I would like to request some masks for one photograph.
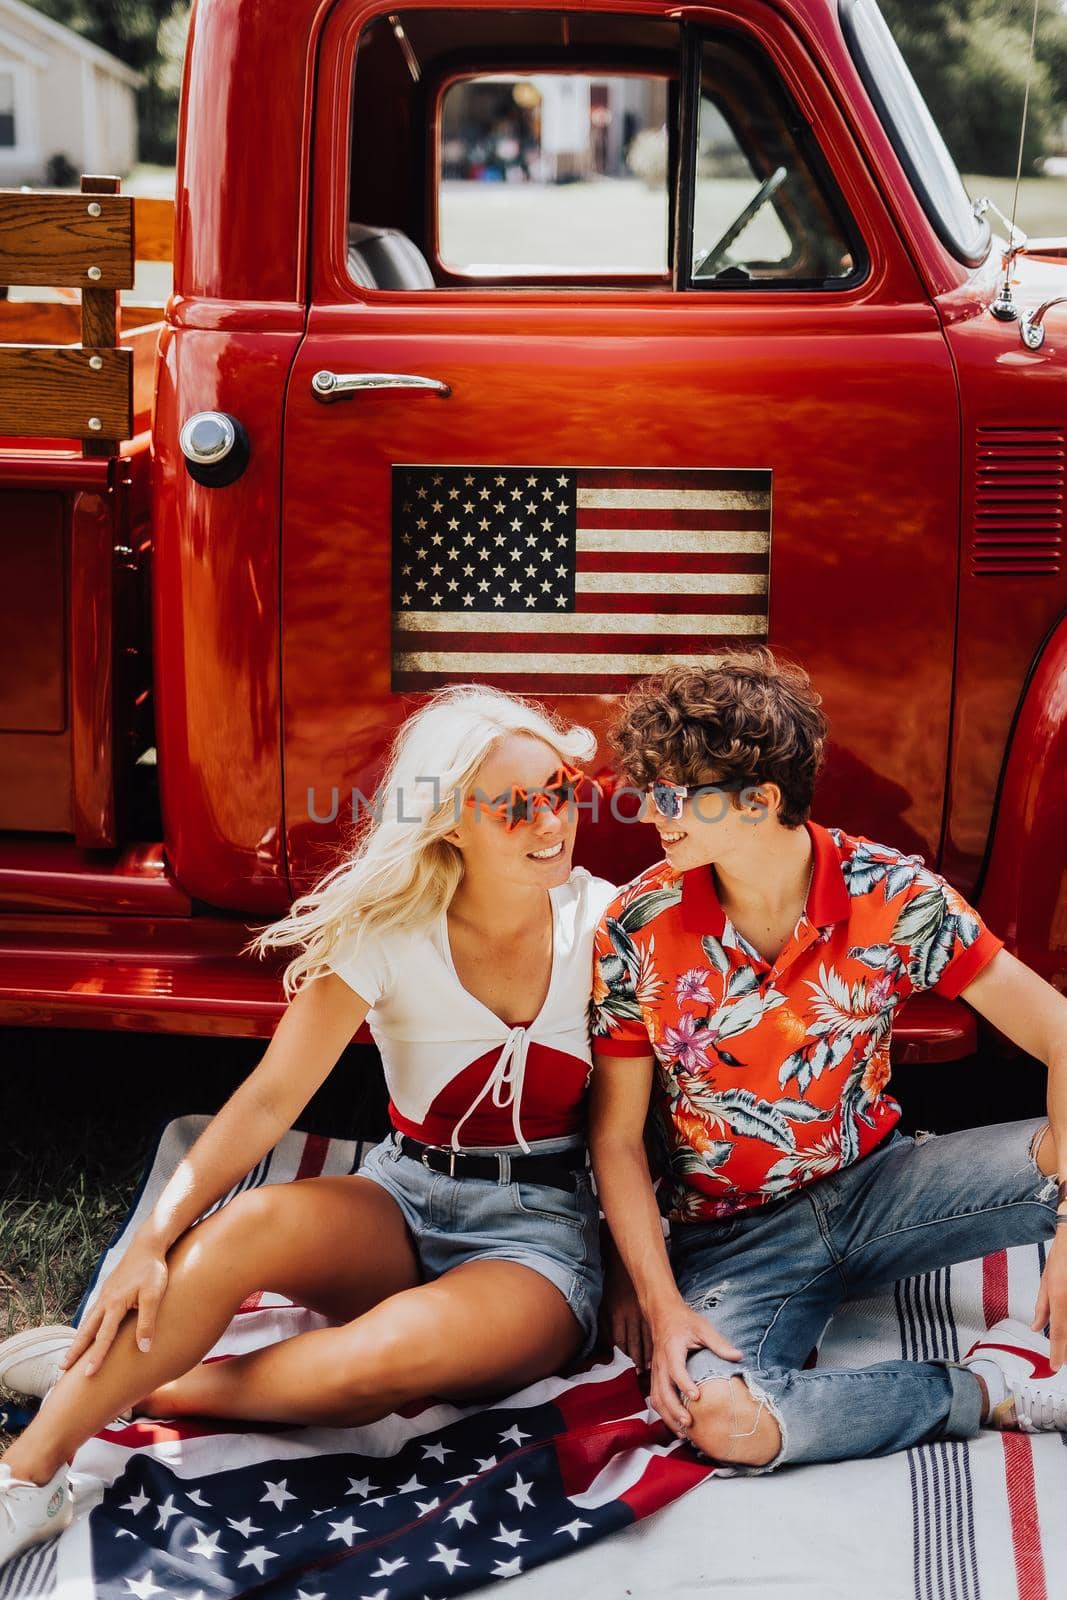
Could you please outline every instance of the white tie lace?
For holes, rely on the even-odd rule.
[[[490,1092],[493,1103],[497,1108],[512,1107],[512,1124],[516,1142],[528,1153],[531,1148],[522,1133],[519,1118],[521,1098],[525,1075],[529,1038],[527,1031],[522,1025],[511,1028],[491,1074],[475,1099],[454,1128],[451,1139],[452,1149],[459,1150],[459,1130]]]

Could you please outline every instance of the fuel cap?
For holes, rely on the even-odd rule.
[[[206,486],[221,487],[233,482],[245,470],[250,454],[248,437],[240,422],[234,417],[219,411],[201,411],[187,418],[180,431],[179,443],[190,477]]]

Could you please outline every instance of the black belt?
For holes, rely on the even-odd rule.
[[[401,1151],[432,1170],[458,1177],[484,1177],[500,1181],[504,1168],[503,1154],[478,1154],[456,1151],[449,1146],[423,1144],[402,1133],[399,1140]],[[586,1153],[584,1145],[578,1145],[571,1149],[525,1155],[509,1155],[510,1172],[513,1179],[539,1183],[575,1192],[575,1172],[586,1169]]]

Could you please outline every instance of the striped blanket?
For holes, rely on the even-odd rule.
[[[200,1419],[114,1423],[89,1440],[73,1460],[78,1517],[61,1538],[26,1554],[0,1573],[0,1599],[189,1600],[252,1595],[296,1600],[415,1600],[482,1592],[506,1577],[513,1600],[622,1600],[655,1595],[693,1600],[710,1592],[775,1600],[1067,1600],[1067,1436],[982,1432],[976,1440],[941,1442],[875,1460],[797,1467],[754,1478],[722,1478],[673,1437],[651,1409],[630,1363],[617,1352],[611,1362],[591,1360],[488,1406],[462,1408],[434,1401],[364,1428],[338,1429],[229,1424]],[[824,1333],[817,1364],[858,1366],[895,1357],[959,1356],[985,1328],[1009,1313],[1030,1320],[1045,1247],[1033,1245],[904,1281],[874,1297],[846,1302]],[[129,1213],[102,1257],[76,1317],[83,1316],[128,1240],[207,1117],[178,1118],[164,1129]],[[358,1170],[363,1146],[293,1131],[220,1204],[255,1184]],[[321,1316],[263,1292],[245,1302],[210,1355],[224,1357],[324,1324]]]

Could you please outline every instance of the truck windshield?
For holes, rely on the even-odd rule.
[[[919,199],[943,243],[963,262],[974,267],[986,258],[991,237],[988,223],[976,217],[962,178],[875,0],[841,0],[842,25],[854,60]]]

